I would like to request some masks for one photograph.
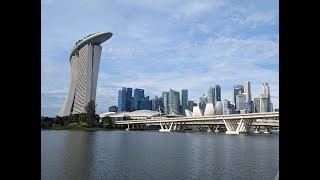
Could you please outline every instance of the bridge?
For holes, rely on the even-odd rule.
[[[210,131],[210,126],[215,126],[217,132],[219,126],[223,126],[227,129],[226,134],[235,134],[248,133],[250,126],[258,126],[279,127],[279,112],[266,112],[264,113],[255,113],[241,114],[219,115],[210,116],[194,117],[175,117],[171,118],[161,117],[154,117],[150,119],[136,119],[130,120],[114,121],[112,125],[126,125],[128,126],[127,130],[129,130],[135,126],[147,125],[158,126],[160,132],[169,132],[181,129],[186,125],[207,125]]]

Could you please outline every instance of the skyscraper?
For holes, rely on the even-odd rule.
[[[253,104],[254,109],[254,113],[260,113],[260,98],[254,98],[254,106]]]
[[[133,109],[134,111],[139,110],[139,102],[141,102],[144,97],[144,91],[145,90],[136,88],[134,91],[133,104]]]
[[[130,112],[132,111],[132,105],[131,107],[132,103],[132,88],[127,88],[126,91],[126,98],[125,107],[125,111]]]
[[[251,102],[251,85],[249,81],[246,81],[244,84],[244,93],[246,96],[246,101],[247,103]]]
[[[123,112],[121,111],[126,111],[126,100],[127,100],[126,96],[127,92],[126,94],[126,88],[124,87],[123,86],[122,90],[119,90],[118,97],[118,111]]]
[[[182,104],[181,108],[182,106],[181,110],[181,114],[185,115],[185,110],[188,109],[188,91],[187,89],[183,89],[181,93],[181,98]]]
[[[173,89],[170,89],[169,94],[169,112],[175,114],[180,114],[180,96],[178,91],[174,91]]]
[[[270,93],[269,84],[267,83],[263,83],[263,93],[261,94],[260,99],[262,98],[263,99],[263,103],[262,101],[259,102],[264,104],[262,106],[266,109],[261,110],[263,109],[260,109],[262,113],[263,112],[270,112],[271,110],[271,104],[270,106],[271,102]],[[266,101],[268,102],[265,102]],[[267,111],[264,111],[265,110]]]
[[[245,110],[246,108],[246,99],[245,95],[241,94],[239,95],[237,95],[236,98],[236,110]]]
[[[199,97],[199,102],[198,106],[203,113],[205,111],[205,107],[208,102],[207,98],[204,93],[202,97]]]
[[[242,85],[235,85],[234,88],[234,100],[235,108],[238,109],[237,105],[236,96],[238,95],[242,95],[244,92],[244,86]]]
[[[170,110],[169,109],[169,92],[163,92],[162,94],[164,107],[163,110],[164,108],[164,113],[167,114],[169,114]]]
[[[260,99],[260,112],[269,112],[269,104],[267,96],[261,96]]]
[[[214,103],[218,102],[216,101],[221,101],[221,90],[220,85],[216,85],[213,87],[214,97]]]
[[[73,114],[86,113],[85,108],[90,101],[95,101],[96,97],[96,91],[98,75],[101,53],[102,49],[101,44],[107,40],[112,36],[112,33],[106,32],[91,34],[78,41],[73,48],[69,58],[70,63],[71,67],[70,76],[68,95],[60,111],[59,116],[67,116]]]
[[[139,109],[142,110],[151,110],[151,101],[149,100],[149,96],[144,97],[140,102],[139,105]]]
[[[214,88],[212,87],[210,87],[208,91],[207,97],[207,101],[208,103],[212,103],[215,104],[215,101],[216,97],[215,99]]]

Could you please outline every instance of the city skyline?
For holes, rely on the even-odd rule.
[[[251,95],[252,99],[261,95],[261,83],[269,82],[271,98],[274,108],[278,107],[279,82],[278,73],[279,66],[278,33],[278,1],[261,1],[257,4],[253,1],[245,1],[240,4],[232,1],[190,1],[186,4],[181,1],[154,1],[150,2],[140,1],[133,4],[129,2],[119,1],[104,2],[100,1],[70,1],[66,2],[52,1],[42,1],[42,69],[41,80],[42,102],[41,107],[42,115],[53,116],[57,115],[67,95],[70,70],[68,62],[68,55],[76,40],[87,34],[104,31],[113,32],[114,36],[103,48],[99,73],[96,102],[97,106],[97,113],[104,113],[109,106],[117,104],[118,89],[125,87],[142,88],[150,98],[160,94],[170,88],[180,91],[187,88],[189,99],[196,100],[203,94],[207,94],[208,88],[216,84],[221,85],[221,100],[226,99],[233,101],[233,86],[248,80],[251,84]],[[65,27],[66,22],[71,22],[72,26]],[[87,12],[86,16],[82,15],[82,11]],[[65,16],[65,11],[72,16]],[[65,10],[61,12],[61,6]],[[74,16],[80,17],[74,20]]]

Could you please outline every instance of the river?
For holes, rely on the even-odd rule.
[[[245,179],[273,179],[277,172],[279,165],[279,134],[241,135],[226,135],[222,133],[217,134],[205,132],[181,132],[163,133],[155,131],[85,131],[53,130],[41,130],[41,178],[45,180],[48,179],[88,179],[92,180],[105,179],[110,179],[114,180],[121,179],[147,180],[156,179],[182,179],[234,179],[238,180]]]

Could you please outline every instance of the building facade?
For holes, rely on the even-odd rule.
[[[118,112],[118,110],[117,106],[110,106],[109,108],[109,112]]]
[[[139,104],[142,100],[144,97],[144,91],[145,90],[141,89],[136,88],[134,91],[133,102],[133,111],[139,110]]]
[[[181,114],[184,115],[185,115],[185,110],[188,109],[188,91],[187,89],[183,89],[181,93],[181,103],[182,101],[181,108]]]
[[[235,85],[234,88],[234,100],[235,108],[238,109],[237,105],[238,103],[236,99],[237,95],[242,95],[244,92],[244,86],[242,85]]]
[[[66,99],[59,113],[59,116],[67,116],[73,114],[86,113],[85,108],[90,101],[95,101],[96,97],[97,82],[102,48],[101,44],[107,40],[112,36],[112,33],[101,32],[103,33],[99,33],[91,34],[78,41],[74,47],[70,55],[69,59],[71,68],[69,85],[68,94]]]
[[[242,94],[238,95],[236,97],[236,110],[238,110],[238,111],[246,109],[246,96]]]
[[[163,106],[163,111],[165,114],[169,114],[170,110],[169,109],[169,92],[163,92],[162,95],[164,107]]]
[[[252,111],[255,113],[260,113],[260,98],[254,98],[253,105],[254,110]]]
[[[218,102],[216,101],[221,101],[221,90],[220,85],[216,85],[213,87],[214,99],[214,103]]]
[[[246,102],[248,103],[252,101],[251,98],[251,85],[249,81],[246,81],[244,84],[244,95],[246,95]]]
[[[169,94],[169,112],[172,114],[180,114],[180,97],[179,92],[172,89],[170,89]]]

